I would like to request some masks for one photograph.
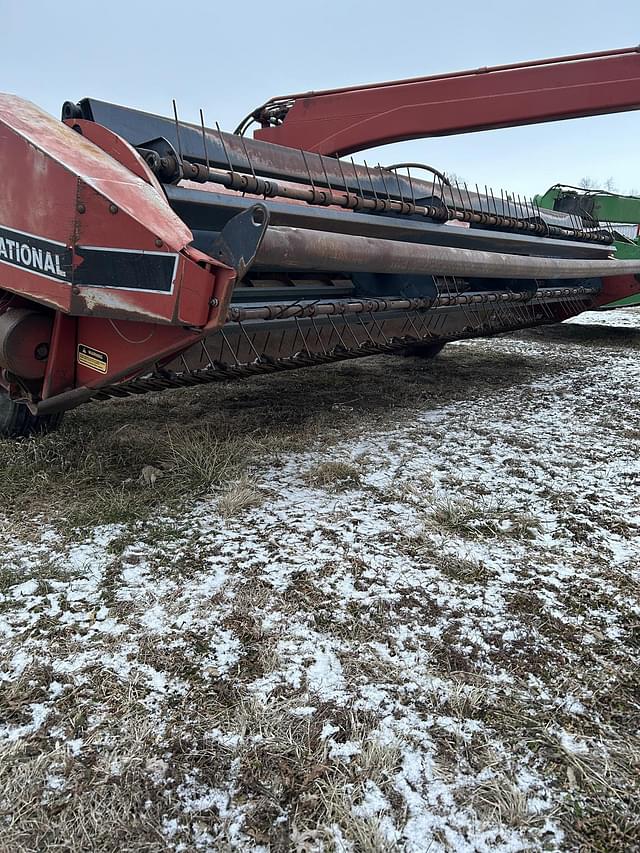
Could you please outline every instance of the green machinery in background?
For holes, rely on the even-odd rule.
[[[568,213],[580,218],[585,227],[596,228],[605,223],[616,232],[616,256],[621,259],[640,259],[640,196],[621,195],[604,190],[583,189],[566,185],[556,184],[545,193],[534,197],[534,201],[539,207]],[[607,308],[630,306],[640,306],[640,295],[634,295],[602,307]]]

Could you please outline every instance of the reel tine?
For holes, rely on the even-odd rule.
[[[172,98],[172,103],[175,123],[177,144],[180,161],[183,159],[181,143],[179,127],[178,114],[176,100]]]
[[[359,176],[353,157],[351,157],[351,162],[355,177],[360,197],[364,199],[364,195]]]
[[[242,144],[249,168],[254,179],[256,178],[256,173],[252,161],[248,152],[244,135],[240,135],[241,144]]]
[[[498,212],[497,208],[495,195],[492,187],[489,187],[490,195],[490,197],[493,203],[494,212],[496,216],[498,216]]]
[[[383,173],[380,163],[378,163],[377,166],[384,189],[387,196],[387,199],[390,203],[391,199],[389,192]]]
[[[456,206],[454,197],[453,192],[453,185],[450,181],[448,185],[441,181],[442,186],[442,190],[444,193],[446,199],[446,192],[448,188],[451,199],[451,209],[454,210]]]
[[[230,171],[233,172],[234,170],[222,133],[220,128],[218,122],[216,122],[216,129],[218,133],[227,161]]]
[[[210,164],[207,147],[206,138],[204,119],[203,111],[201,108],[199,111],[201,126],[203,144],[206,166],[207,170],[210,170]]]
[[[397,169],[395,171],[396,180],[398,188],[399,197],[401,202],[404,203],[404,198],[399,178],[399,173]]]
[[[303,159],[309,178],[310,183],[315,196],[316,189],[315,184],[313,178],[306,156],[304,149],[300,149]]]
[[[415,206],[416,201],[415,196],[412,180],[410,168],[411,167],[407,166],[407,176],[409,184],[411,194],[412,204]]]
[[[375,187],[373,183],[371,174],[366,160],[363,160],[364,165],[370,182],[372,191],[376,202],[378,201],[378,196],[376,192]]]
[[[340,157],[336,158],[338,166],[342,180],[344,190],[347,196],[347,204],[349,201],[349,190],[347,186],[346,178],[344,173],[342,161]]]
[[[329,191],[332,195],[332,189],[330,180],[323,159],[322,154],[319,154],[320,162],[325,178]]]
[[[464,181],[464,186],[467,198],[469,212],[473,212],[473,206],[467,183],[465,182]]]

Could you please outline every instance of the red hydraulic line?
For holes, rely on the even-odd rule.
[[[346,154],[383,144],[414,138],[447,135],[640,109],[640,46],[618,50],[567,56],[395,81],[283,96],[272,99],[252,114],[267,121],[270,111],[282,104],[281,124],[261,127],[254,135],[258,139],[329,155]]]

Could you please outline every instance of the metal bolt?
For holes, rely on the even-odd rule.
[[[163,242],[160,238],[156,238],[155,241],[155,245],[160,248],[161,247],[163,246]]]
[[[86,210],[86,208],[84,204],[83,203],[79,203],[77,206],[77,212],[81,214],[84,214]]]
[[[209,302],[209,305],[212,307],[216,307],[219,305],[219,301],[217,298],[213,297]]]
[[[110,204],[109,207],[109,212],[113,214],[116,214],[118,211],[118,207],[114,204]]]

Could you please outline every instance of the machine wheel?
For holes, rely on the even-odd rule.
[[[57,413],[49,415],[33,415],[26,406],[12,401],[4,391],[0,390],[0,437],[25,437],[36,434],[43,434],[55,430],[60,424],[64,413]]]
[[[416,357],[426,359],[431,359],[436,357],[444,347],[447,342],[436,342],[438,343],[424,344],[414,344],[407,347],[401,351],[401,354],[408,357]]]

